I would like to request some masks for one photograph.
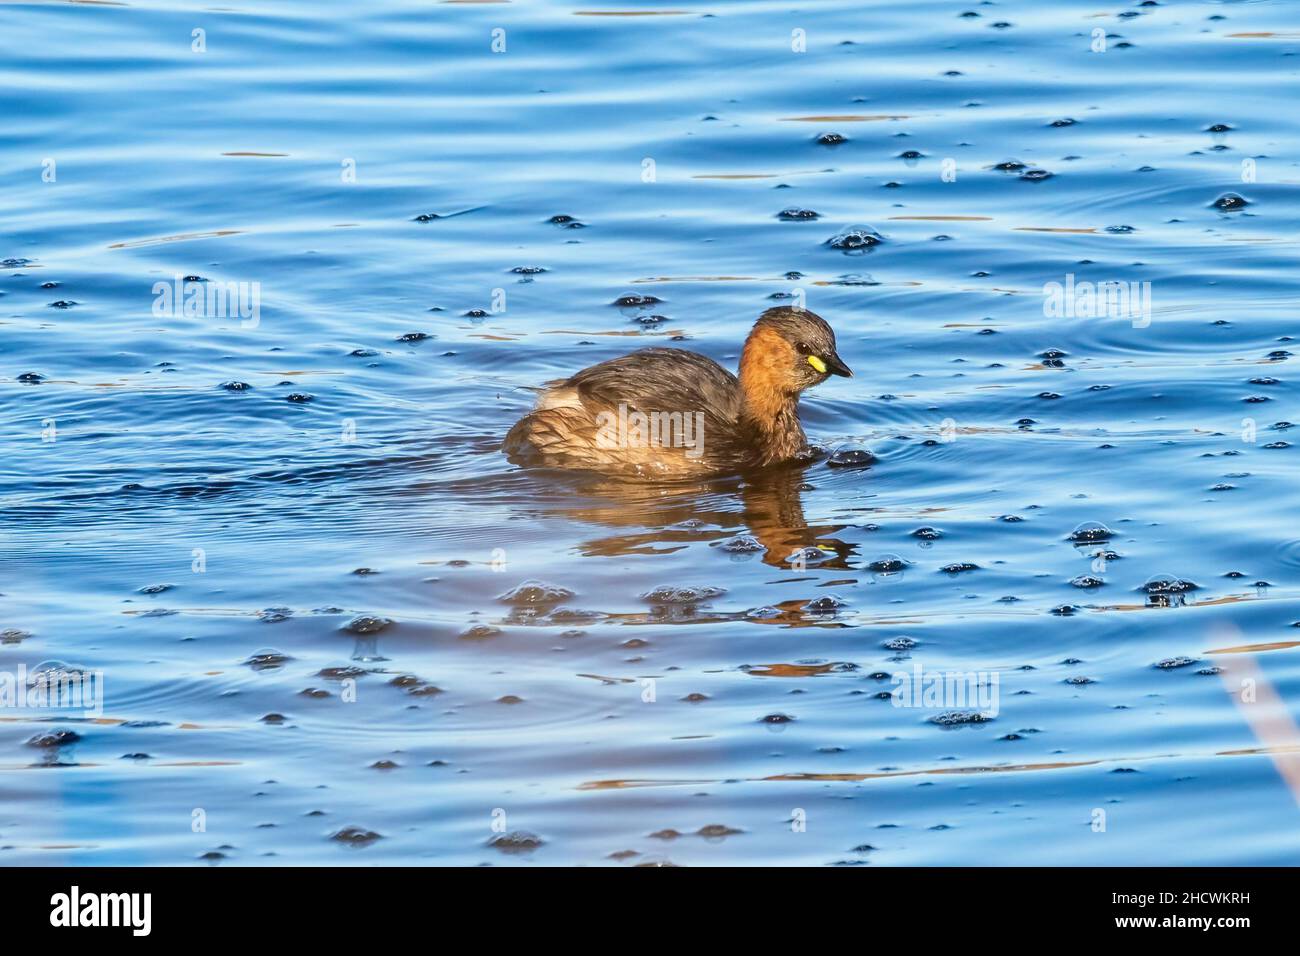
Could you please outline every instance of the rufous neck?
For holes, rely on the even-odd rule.
[[[805,438],[797,415],[798,392],[790,389],[788,370],[793,359],[792,350],[788,343],[774,331],[760,327],[755,329],[746,341],[740,360],[739,377],[742,399],[742,420],[752,432],[752,438],[759,446],[760,457],[766,462],[784,460],[794,456],[803,448]]]

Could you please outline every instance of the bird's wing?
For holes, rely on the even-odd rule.
[[[699,412],[721,424],[734,424],[739,414],[740,391],[737,378],[708,357],[686,350],[663,348],[646,348],[584,369],[570,378],[565,384],[575,389],[583,404],[594,411],[615,410],[621,405],[644,412]]]

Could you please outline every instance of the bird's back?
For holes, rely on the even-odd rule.
[[[742,405],[738,378],[709,358],[683,349],[647,348],[588,367],[540,395],[536,408],[511,428],[503,449],[517,462],[610,471],[643,477],[690,477],[714,471],[729,464],[738,464],[741,453],[737,428]]]
[[[738,379],[712,359],[688,350],[653,347],[639,350],[589,367],[575,374],[564,384],[578,390],[585,400],[606,407],[616,407],[621,403],[644,412],[704,410],[722,422],[736,422],[740,408],[740,393]]]

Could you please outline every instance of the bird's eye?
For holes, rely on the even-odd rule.
[[[813,352],[811,346],[804,342],[800,342],[795,346],[800,355],[811,355]]]

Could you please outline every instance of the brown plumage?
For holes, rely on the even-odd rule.
[[[740,358],[738,378],[704,355],[680,349],[647,348],[589,367],[542,392],[535,408],[512,427],[502,449],[517,464],[588,470],[645,479],[678,479],[739,472],[796,458],[807,446],[797,412],[799,393],[833,375],[852,376],[837,354],[834,332],[824,320],[810,311],[783,306],[763,312],[747,339]]]

